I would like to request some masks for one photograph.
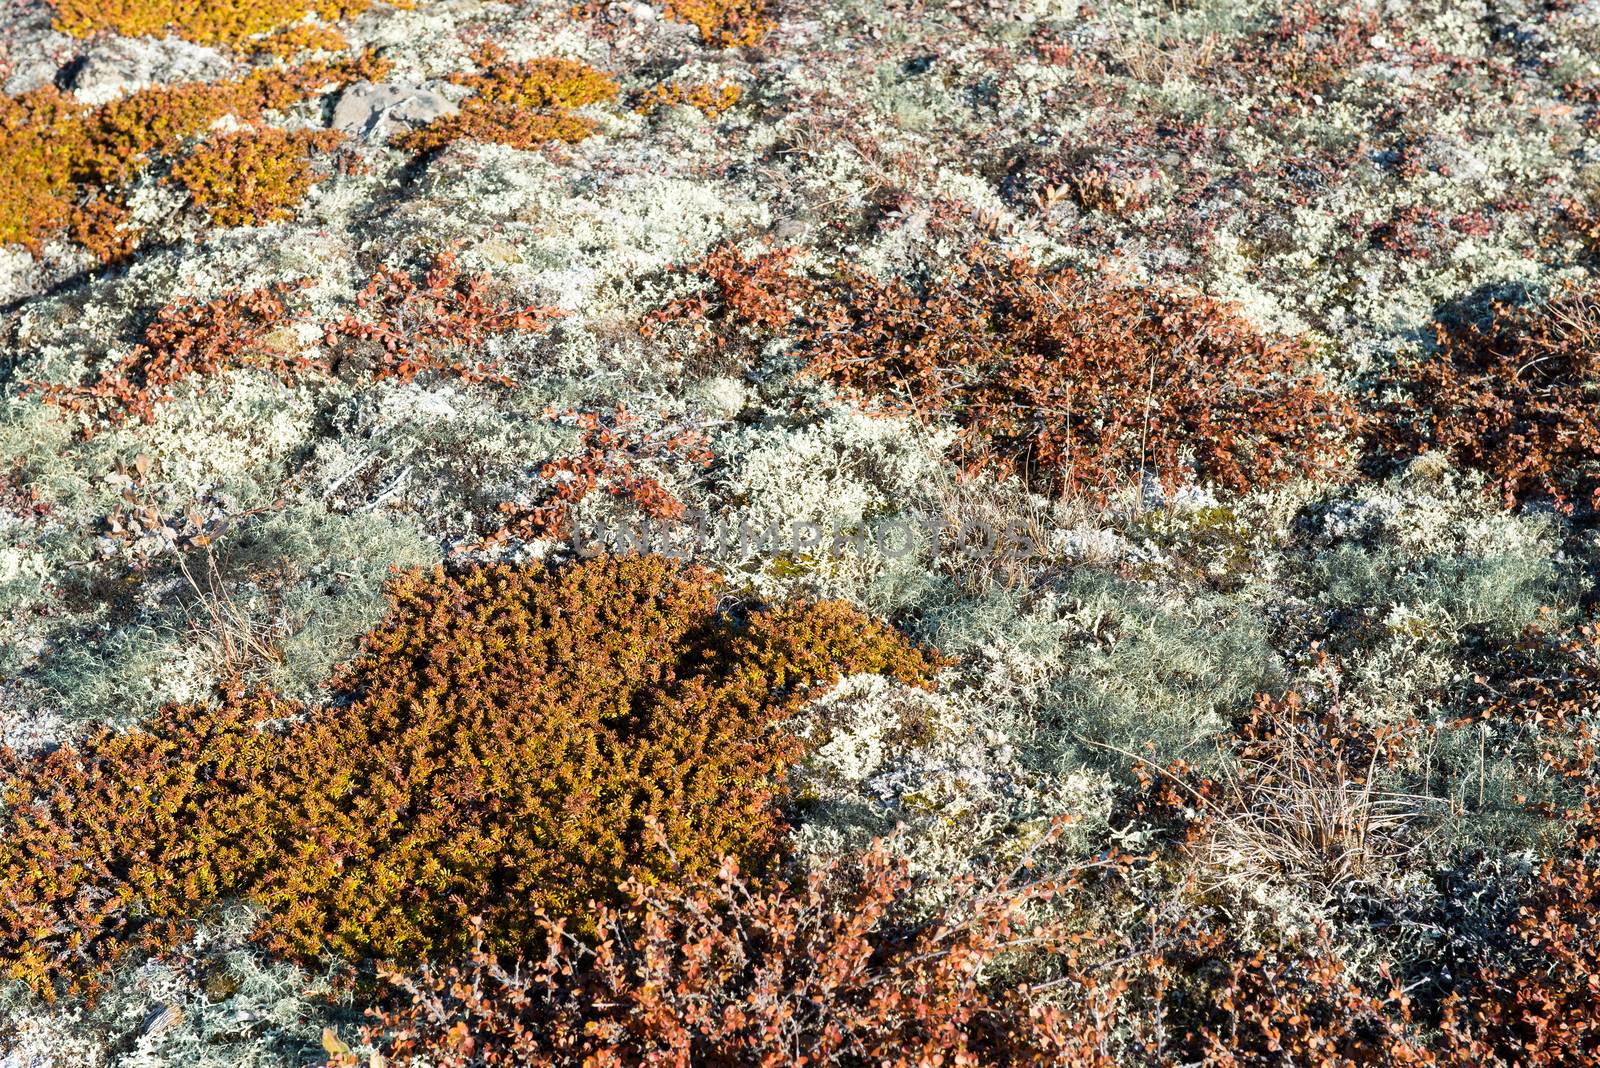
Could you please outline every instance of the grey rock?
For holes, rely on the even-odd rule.
[[[54,83],[60,71],[70,63],[77,51],[78,42],[53,28],[54,10],[45,3],[22,3],[8,6],[0,21],[7,23],[0,37],[0,71],[5,77],[0,87],[8,96],[25,93]]]
[[[436,91],[415,84],[361,82],[349,87],[340,95],[332,116],[331,127],[351,135],[383,141],[404,126],[421,124],[459,111],[458,106]]]
[[[175,38],[141,38],[109,37],[91,47],[72,78],[71,90],[82,103],[98,104],[155,84],[169,85],[182,82],[219,79],[227,74],[236,62],[217,50]]]

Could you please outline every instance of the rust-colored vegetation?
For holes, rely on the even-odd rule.
[[[695,26],[704,44],[719,48],[730,48],[760,44],[774,26],[769,16],[767,0],[666,0],[665,11],[669,18]]]
[[[1436,324],[1434,351],[1421,361],[1399,368],[1382,385],[1393,398],[1386,400],[1373,424],[1373,441],[1388,455],[1405,456],[1440,450],[1462,466],[1484,472],[1510,505],[1545,496],[1566,507],[1600,504],[1600,291],[1592,286],[1570,286],[1543,300],[1516,304],[1496,301],[1484,316],[1465,315]]]
[[[118,192],[157,156],[171,154],[226,114],[247,122],[258,120],[268,110],[284,108],[333,83],[363,78],[382,79],[383,63],[369,58],[260,69],[243,78],[216,83],[196,83],[146,89],[97,107],[79,106],[70,95],[49,87],[14,97],[0,97],[0,244],[20,243],[37,254],[43,242],[66,232],[106,260],[126,251],[134,237],[127,231]]]
[[[252,226],[290,219],[311,186],[327,177],[312,172],[312,154],[333,150],[344,136],[333,130],[289,130],[263,126],[215,136],[173,167],[172,176],[208,214],[212,222],[221,226]]]
[[[469,275],[461,270],[453,252],[436,257],[418,279],[395,267],[380,266],[356,299],[357,311],[326,327],[325,340],[332,346],[356,342],[374,365],[374,377],[410,381],[423,372],[448,373],[469,382],[486,381],[509,388],[514,383],[494,364],[481,358],[486,343],[494,336],[511,332],[544,331],[560,313],[556,309],[516,305],[490,297],[488,275]]]
[[[368,1036],[397,1064],[554,1066],[567,1064],[876,1065],[960,1064],[1061,1065],[1111,1064],[1092,1056],[1095,1033],[1062,1015],[986,986],[986,972],[1009,951],[1041,939],[1029,908],[1051,892],[1044,884],[960,889],[955,902],[921,924],[906,915],[913,885],[902,864],[879,845],[851,864],[833,864],[793,890],[754,886],[730,861],[715,878],[687,891],[670,885],[632,885],[627,906],[602,910],[597,938],[586,944],[572,940],[558,923],[545,925],[551,953],[512,972],[480,947],[460,967],[428,969],[413,977],[393,975],[402,1003],[368,1028]],[[352,1056],[334,1065],[358,1068]]]
[[[321,370],[321,364],[284,341],[278,331],[294,320],[290,299],[301,286],[297,283],[282,283],[249,291],[231,291],[212,301],[185,300],[160,308],[133,350],[100,375],[80,384],[42,386],[44,400],[85,419],[80,431],[86,435],[131,418],[153,423],[157,406],[171,400],[171,388],[192,377],[210,378],[241,367],[260,367],[287,381]]]
[[[911,683],[925,682],[939,661],[837,601],[752,609],[733,617],[719,610],[720,582],[709,574],[657,557],[600,558],[558,569],[495,567],[407,574],[392,585],[392,611],[338,681],[339,700],[308,710],[259,694],[231,693],[218,707],[168,709],[132,732],[104,731],[38,758],[5,756],[0,845],[0,947],[10,975],[45,993],[82,986],[131,948],[169,946],[206,904],[236,896],[264,909],[260,938],[281,953],[405,959],[466,951],[472,916],[482,917],[486,950],[494,954],[543,952],[546,916],[593,930],[590,901],[616,902],[621,883],[708,876],[726,854],[757,863],[777,844],[776,777],[799,753],[799,743],[779,728],[811,691],[852,672],[881,672]]]
[[[797,276],[787,251],[749,257],[724,246],[691,268],[710,282],[707,288],[656,313],[652,322],[687,321],[714,344],[779,335],[795,339],[811,373],[883,405],[897,405],[928,418],[951,418],[961,427],[954,457],[969,470],[1022,475],[1057,492],[1103,495],[1153,474],[1169,487],[1197,478],[1237,493],[1297,476],[1329,475],[1345,458],[1343,439],[1356,418],[1351,405],[1304,370],[1305,346],[1260,332],[1225,303],[1199,295],[1098,285],[1070,271],[1052,272],[978,251],[923,284],[878,280],[842,264],[825,282]]]
[[[514,148],[530,149],[551,141],[574,143],[587,139],[596,129],[596,122],[575,112],[575,108],[610,101],[618,94],[618,86],[609,76],[580,61],[560,58],[541,58],[523,62],[509,62],[499,49],[486,46],[473,58],[484,70],[479,74],[452,76],[451,80],[474,91],[457,114],[442,117],[395,140],[400,149],[416,153],[431,152],[463,138],[504,144]]]
[[[523,505],[506,502],[499,505],[501,524],[485,541],[522,540],[561,536],[568,532],[571,508],[599,489],[655,520],[679,519],[686,511],[682,503],[642,466],[671,456],[704,467],[714,459],[704,434],[690,429],[673,433],[650,433],[636,428],[633,417],[620,408],[608,416],[591,412],[567,413],[566,418],[585,431],[577,454],[552,460],[542,466],[538,476],[553,486],[537,504]]]
[[[371,0],[50,0],[56,11],[55,27],[73,36],[86,37],[107,31],[127,36],[163,36],[173,34],[196,43],[240,47],[250,38],[289,26],[310,14],[329,22],[359,14],[370,6]]]

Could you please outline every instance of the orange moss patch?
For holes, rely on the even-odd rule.
[[[156,156],[171,153],[226,114],[254,122],[267,110],[284,108],[335,82],[382,79],[387,65],[366,55],[355,60],[267,68],[232,81],[149,88],[97,107],[81,107],[69,95],[49,87],[15,97],[0,97],[0,244],[21,243],[37,254],[42,242],[71,228],[76,239],[103,255],[121,249],[131,237],[118,227],[123,215],[114,209],[117,189],[139,174]],[[103,198],[106,204],[85,210],[79,207]]]
[[[1600,287],[1568,287],[1545,301],[1524,305],[1495,304],[1484,320],[1439,323],[1435,330],[1437,350],[1430,358],[1396,370],[1384,384],[1401,396],[1384,405],[1373,422],[1373,437],[1381,449],[1398,456],[1441,450],[1459,464],[1488,474],[1509,505],[1543,495],[1568,508],[1575,503],[1600,507]]]
[[[332,130],[288,130],[263,126],[214,137],[173,168],[172,178],[184,186],[196,202],[206,210],[212,222],[223,227],[250,226],[289,219],[312,185],[326,178],[311,171],[312,153],[329,151],[339,144],[344,135]]]
[[[401,150],[418,153],[434,151],[464,137],[526,149],[553,141],[576,143],[589,137],[597,127],[593,121],[573,113],[573,108],[610,101],[618,94],[618,86],[609,76],[579,61],[548,57],[514,64],[505,60],[501,50],[488,45],[474,57],[485,73],[452,76],[451,81],[475,91],[462,103],[460,112],[434,121],[395,140]]]
[[[301,283],[283,283],[246,292],[232,291],[213,301],[184,300],[160,309],[144,333],[142,341],[110,370],[83,384],[42,386],[43,398],[63,409],[87,417],[84,435],[132,417],[153,423],[156,406],[171,400],[170,388],[193,376],[213,377],[244,366],[261,367],[287,380],[321,369],[321,363],[300,353],[278,351],[269,344],[269,335],[292,319],[288,298],[301,287]]]
[[[669,18],[696,26],[705,44],[720,48],[730,48],[760,44],[774,25],[767,16],[768,0],[666,0],[665,11]]]
[[[717,578],[659,557],[602,558],[557,569],[482,567],[460,574],[411,572],[391,586],[392,612],[338,682],[342,700],[309,711],[265,696],[231,695],[219,708],[164,709],[147,727],[123,733],[108,730],[39,758],[4,756],[0,845],[0,952],[9,975],[45,992],[77,986],[134,947],[169,946],[201,908],[224,897],[245,897],[266,911],[260,937],[282,953],[401,959],[465,950],[473,916],[482,916],[490,952],[538,952],[544,935],[539,913],[585,921],[590,901],[616,901],[620,882],[709,875],[724,854],[759,862],[774,847],[779,830],[773,778],[801,752],[798,741],[777,728],[811,693],[850,672],[880,672],[913,684],[927,681],[938,662],[889,629],[831,601],[725,615]]]
[[[732,83],[708,84],[687,84],[673,81],[652,87],[640,97],[636,110],[642,114],[650,114],[663,107],[685,105],[697,108],[708,118],[714,120],[737,104],[744,92],[738,85]]]
[[[1351,405],[1300,369],[1308,353],[1296,342],[1260,333],[1227,304],[1199,295],[1093,285],[1072,271],[1046,272],[1020,260],[1003,261],[978,251],[921,285],[878,280],[842,264],[828,282],[816,282],[791,273],[791,252],[748,257],[724,246],[691,269],[709,280],[711,286],[654,314],[646,330],[663,321],[688,321],[714,345],[725,346],[745,336],[794,338],[812,373],[882,404],[897,405],[927,417],[949,417],[960,427],[954,456],[969,469],[1027,476],[1058,492],[1103,495],[1152,473],[1171,489],[1193,476],[1238,493],[1299,475],[1328,475],[1344,461],[1343,433],[1356,419]]]
[[[101,32],[113,32],[126,36],[165,36],[171,34],[201,44],[238,46],[248,38],[290,26],[310,14],[329,22],[359,14],[370,6],[371,0],[51,0],[56,11],[55,28],[77,37],[88,37]]]
[[[485,381],[510,388],[514,383],[496,365],[478,358],[489,339],[501,333],[543,331],[562,313],[555,309],[535,306],[514,307],[510,302],[489,299],[489,277],[485,274],[469,276],[461,271],[452,252],[438,256],[419,280],[396,268],[380,267],[357,298],[357,312],[327,327],[324,338],[335,346],[358,341],[375,364],[375,377],[410,381],[422,372],[446,372],[467,381]]]

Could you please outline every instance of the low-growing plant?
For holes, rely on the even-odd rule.
[[[665,9],[669,18],[695,26],[705,44],[719,48],[731,48],[760,44],[774,26],[768,17],[768,0],[666,0]]]
[[[312,153],[331,151],[344,137],[334,130],[285,130],[277,127],[263,126],[224,134],[211,139],[173,167],[172,176],[208,214],[212,222],[221,226],[253,226],[289,219],[312,185],[326,178],[312,171]]]
[[[171,400],[170,388],[193,377],[213,377],[241,367],[261,367],[288,381],[323,369],[321,363],[292,346],[272,343],[272,335],[294,319],[290,301],[302,283],[280,283],[245,292],[233,291],[211,301],[184,299],[160,309],[144,331],[141,341],[111,368],[83,384],[39,386],[46,401],[86,419],[80,431],[87,436],[107,425],[134,418],[153,423],[157,406]]]
[[[76,37],[88,37],[108,31],[127,36],[163,37],[171,33],[199,44],[218,44],[242,47],[248,38],[286,27],[313,13],[323,21],[333,21],[358,14],[370,6],[371,0],[121,0],[115,4],[94,0],[50,0],[56,12],[55,27]]]
[[[50,86],[14,97],[0,95],[0,244],[21,243],[37,254],[44,241],[66,232],[106,260],[126,252],[133,241],[119,197],[123,185],[145,170],[154,157],[172,153],[224,115],[255,122],[269,109],[281,109],[335,83],[361,79],[382,80],[385,64],[368,55],[353,59],[260,68],[241,78],[214,83],[192,83],[146,88],[93,108],[78,104],[72,96]]]
[[[580,61],[560,58],[541,58],[523,62],[510,62],[497,48],[485,47],[474,56],[484,73],[453,75],[450,80],[473,91],[456,114],[441,117],[396,139],[396,146],[407,152],[428,153],[464,138],[504,144],[514,148],[529,149],[551,141],[574,143],[587,139],[597,128],[595,121],[575,113],[575,108],[609,101],[619,93],[614,79]]]
[[[1523,303],[1495,302],[1481,318],[1467,314],[1441,320],[1434,328],[1435,351],[1418,362],[1398,368],[1382,385],[1397,396],[1383,404],[1373,424],[1374,443],[1385,453],[1401,456],[1436,450],[1446,452],[1457,464],[1486,473],[1509,505],[1547,496],[1563,507],[1600,505],[1600,417],[1595,414],[1600,392],[1600,291],[1592,286],[1569,286],[1543,299]]]
[[[926,417],[951,417],[960,427],[954,457],[968,469],[1021,475],[1055,491],[1103,496],[1152,474],[1170,488],[1195,477],[1238,493],[1298,476],[1329,475],[1343,462],[1342,434],[1355,422],[1351,405],[1301,369],[1309,354],[1304,346],[1259,332],[1228,305],[1204,296],[1096,285],[1069,270],[1052,272],[975,249],[939,276],[921,282],[881,281],[843,264],[824,282],[795,276],[787,251],[749,257],[724,246],[692,267],[710,286],[657,312],[651,322],[688,321],[721,344],[748,332],[794,338],[810,373],[883,404],[903,406]]]
[[[814,690],[852,672],[882,672],[909,683],[925,682],[939,661],[837,601],[725,613],[715,577],[659,557],[600,558],[560,568],[478,567],[459,574],[413,572],[394,581],[391,612],[337,682],[338,700],[310,710],[262,693],[232,692],[218,706],[166,709],[147,726],[123,733],[106,730],[40,758],[5,756],[0,791],[0,947],[10,975],[45,993],[83,985],[130,949],[168,947],[207,904],[242,897],[264,910],[260,938],[276,950],[301,958],[327,953],[401,960],[465,951],[470,916],[482,917],[485,947],[495,954],[540,952],[546,915],[592,930],[591,901],[614,901],[621,883],[706,875],[728,854],[758,865],[777,844],[777,777],[799,753],[799,742],[779,727]]]
[[[633,884],[626,906],[601,910],[597,940],[575,940],[560,922],[545,921],[549,952],[512,970],[479,945],[462,964],[391,976],[399,1004],[369,1026],[367,1036],[396,1065],[425,1064],[439,1068],[589,1064],[800,1064],[824,1066],[954,1064],[1111,1066],[1094,1047],[1099,1035],[1018,990],[995,991],[987,973],[1009,952],[1046,943],[1050,935],[1031,912],[1055,890],[1047,879],[983,890],[967,884],[935,915],[919,920],[911,907],[912,879],[882,842],[860,857],[826,866],[793,890],[755,885],[730,860],[714,879],[688,889]],[[354,1068],[362,1062],[351,1055],[329,1063]]]
[[[640,96],[634,108],[642,114],[651,114],[664,107],[684,105],[698,109],[709,119],[716,119],[737,104],[744,94],[741,87],[733,83],[708,84],[700,83],[688,84],[674,80],[653,86]]]
[[[522,306],[490,298],[488,274],[470,275],[462,271],[453,252],[435,257],[418,279],[401,269],[384,265],[375,272],[356,299],[356,311],[327,326],[323,335],[330,346],[359,342],[374,366],[374,376],[408,382],[424,371],[448,373],[468,382],[489,382],[509,388],[515,383],[496,366],[478,357],[490,337],[510,332],[537,332],[546,329],[561,312],[548,307]]]
[[[594,412],[567,413],[566,418],[584,431],[579,453],[547,461],[539,470],[540,478],[550,483],[550,489],[532,506],[503,501],[498,507],[500,525],[485,540],[532,539],[560,536],[568,531],[571,509],[598,489],[618,500],[628,503],[653,520],[679,519],[685,512],[682,502],[641,467],[641,463],[672,456],[703,467],[714,459],[702,433],[693,430],[649,434],[631,425],[636,421],[621,407],[608,416]]]

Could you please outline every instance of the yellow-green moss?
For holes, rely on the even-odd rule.
[[[666,0],[665,11],[669,18],[693,25],[697,28],[704,43],[720,49],[760,44],[774,25],[767,16],[767,0]]]
[[[172,152],[226,114],[248,121],[303,99],[330,83],[382,78],[386,65],[366,55],[357,59],[261,69],[241,78],[215,83],[194,83],[146,89],[97,107],[82,107],[67,94],[49,87],[15,97],[0,97],[0,244],[20,243],[37,253],[43,241],[70,230],[75,238],[103,256],[127,245],[115,191],[146,168],[154,157]]]

